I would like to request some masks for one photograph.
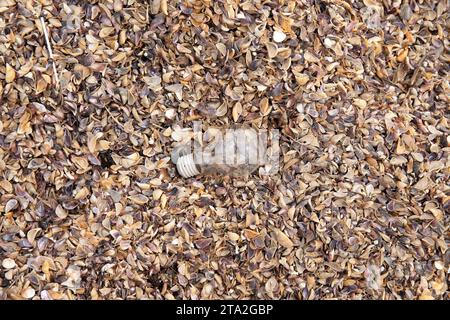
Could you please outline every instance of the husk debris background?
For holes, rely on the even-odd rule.
[[[128,0],[94,1],[0,0],[0,298],[7,299],[325,299],[448,299],[448,214],[450,206],[449,169],[449,1],[402,0],[198,1],[140,1]],[[280,170],[274,177],[255,174],[248,179],[217,177],[180,178],[169,158],[175,143],[192,137],[190,126],[194,119],[215,127],[244,123],[256,128],[281,130]],[[44,17],[53,52],[51,60],[39,17]]]

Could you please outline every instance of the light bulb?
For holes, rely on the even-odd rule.
[[[257,169],[263,162],[265,155],[265,140],[266,136],[259,133],[253,128],[241,128],[220,130],[216,129],[208,129],[203,136],[200,143],[197,143],[192,149],[185,146],[181,146],[172,153],[172,161],[176,164],[178,173],[185,178],[192,177],[201,174],[211,175],[212,174],[236,176],[247,176]]]

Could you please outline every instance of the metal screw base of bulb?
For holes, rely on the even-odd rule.
[[[193,155],[192,153],[187,155],[183,156],[178,159],[176,164],[178,173],[185,178],[193,177],[194,176],[200,173],[200,172],[197,168],[196,164],[195,164]]]

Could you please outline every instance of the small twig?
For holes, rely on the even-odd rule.
[[[53,70],[55,76],[56,84],[59,88],[59,80],[58,73],[56,67],[55,60],[54,62],[53,54],[46,26],[44,18],[42,16],[40,17],[41,25],[43,30],[47,48],[49,55],[50,58],[52,62]]]
[[[105,106],[105,108],[107,112],[116,123],[117,125],[118,123],[119,127],[121,127],[122,130],[124,130],[124,128],[123,124],[119,122],[111,112],[107,106]]]
[[[111,112],[107,106],[105,106],[105,108],[107,112],[117,125],[119,125],[119,126],[122,130],[126,132],[125,129],[124,125],[117,120],[117,119]],[[136,132],[131,132],[131,134],[138,138],[142,138],[142,137],[135,133]]]

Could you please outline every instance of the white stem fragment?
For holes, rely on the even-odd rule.
[[[55,60],[54,62],[53,54],[46,26],[44,18],[42,16],[40,17],[41,25],[43,30],[47,48],[49,55],[50,59],[52,59],[53,72],[54,72],[55,77],[56,85],[59,86],[59,80],[58,73],[56,67]]]

